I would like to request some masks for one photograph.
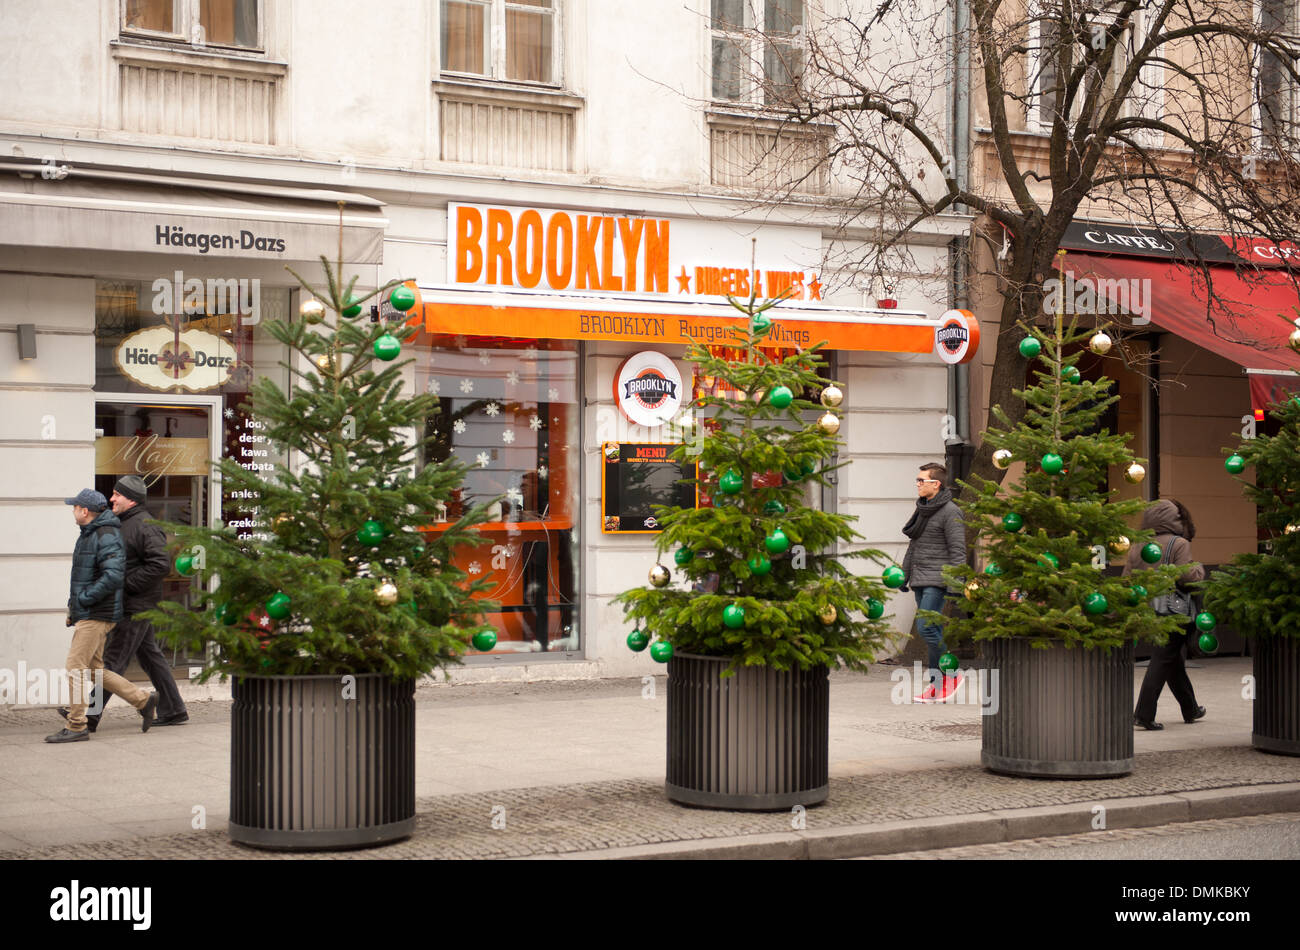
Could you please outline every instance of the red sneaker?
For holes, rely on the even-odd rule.
[[[956,691],[959,686],[965,678],[959,674],[951,677],[945,675],[943,685],[943,690],[941,694],[938,698],[938,701],[947,701]]]
[[[936,689],[934,685],[928,685],[920,695],[914,697],[914,702],[928,704],[936,701]]]

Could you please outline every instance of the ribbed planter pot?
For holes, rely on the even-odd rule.
[[[824,802],[828,789],[829,703],[828,671],[824,668],[807,671],[779,671],[764,667],[743,667],[730,677],[720,676],[731,665],[728,659],[676,653],[668,663],[668,695],[666,797],[685,805],[732,810],[775,810]]]
[[[1257,636],[1252,640],[1254,674],[1256,691],[1253,707],[1252,745],[1266,752],[1300,756],[1300,638],[1274,636]]]
[[[352,688],[345,691],[343,676],[286,676],[235,678],[233,685],[229,835],[234,841],[264,849],[307,850],[369,847],[399,840],[413,833],[415,822],[415,727],[414,680],[396,681],[382,674],[357,674]]]
[[[1132,645],[1109,651],[1054,646],[1047,649],[1032,649],[1027,639],[997,639],[982,644],[989,671],[996,671],[995,713],[983,716],[981,762],[991,771],[1010,775],[1051,778],[1121,777],[1133,769],[1133,687],[1134,665]]]

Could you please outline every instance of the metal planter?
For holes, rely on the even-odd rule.
[[[1252,640],[1253,664],[1256,692],[1253,707],[1252,743],[1256,748],[1273,753],[1300,756],[1300,638],[1264,635]]]
[[[983,643],[988,669],[998,671],[995,713],[983,716],[981,763],[991,771],[1010,775],[1051,778],[1115,777],[1131,773],[1133,766],[1133,688],[1134,666],[1132,645],[1109,651],[1057,646],[1034,650],[1026,639],[998,639]]]
[[[669,799],[685,805],[732,810],[774,810],[818,804],[827,798],[829,747],[829,684],[827,668],[784,672],[765,667],[743,667],[730,677],[720,676],[731,665],[728,659],[676,653],[668,663],[668,695],[666,793]]]
[[[233,684],[229,834],[234,841],[270,850],[309,850],[370,847],[409,837],[415,826],[415,727],[414,680],[397,681],[380,674],[356,674],[349,689],[342,676],[288,676],[236,678]]]

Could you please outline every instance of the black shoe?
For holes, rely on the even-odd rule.
[[[48,743],[59,743],[81,741],[88,741],[89,735],[88,730],[76,731],[65,728],[58,732],[46,737],[44,741]]]
[[[140,713],[142,720],[142,732],[147,732],[153,724],[155,719],[155,712],[159,702],[159,696],[156,691],[150,694],[144,707],[141,708]]]
[[[99,716],[87,715],[87,728],[90,733],[94,733],[99,723]],[[68,707],[58,707],[57,712],[66,720],[69,713]]]
[[[1152,721],[1144,720],[1135,716],[1134,721],[1135,725],[1149,731],[1156,731],[1161,730],[1164,728],[1162,724]]]
[[[1189,724],[1204,717],[1207,712],[1206,707],[1202,706],[1197,706],[1194,714],[1191,716],[1184,715],[1184,722]]]
[[[187,711],[183,711],[172,715],[155,719],[152,726],[166,726],[183,724],[189,721],[189,717]]]

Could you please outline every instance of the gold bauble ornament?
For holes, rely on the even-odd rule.
[[[1286,534],[1294,533],[1300,530],[1300,525],[1294,524],[1289,524],[1284,528]]]
[[[389,580],[384,580],[375,592],[375,598],[381,605],[390,606],[397,602],[398,594],[398,588]]]
[[[1011,464],[1013,460],[1013,454],[1010,450],[1004,449],[1000,449],[993,452],[992,460],[995,467],[1001,470],[1006,470]]]
[[[1116,555],[1122,555],[1128,552],[1130,548],[1130,541],[1128,537],[1121,535],[1109,543],[1109,548],[1112,553]]]
[[[831,412],[826,412],[818,419],[818,425],[827,435],[834,435],[838,432],[841,423],[839,417]]]
[[[964,590],[966,598],[973,599],[976,592],[981,588],[978,580],[972,580],[966,584]]]
[[[305,322],[309,324],[319,324],[324,320],[325,314],[325,308],[321,301],[313,299],[303,301],[300,307],[300,314]]]
[[[1289,346],[1296,352],[1300,352],[1300,327],[1298,327],[1289,335],[1288,342]]]
[[[834,385],[829,385],[821,393],[820,400],[823,405],[829,408],[834,408],[839,406],[843,399],[843,391]]]
[[[668,568],[660,564],[656,564],[650,571],[648,576],[650,584],[654,587],[659,588],[667,586],[671,580],[671,574]]]
[[[818,618],[822,624],[829,625],[835,622],[838,616],[836,607],[832,604],[828,604],[818,613]]]
[[[315,357],[315,364],[322,370],[328,369],[330,365],[330,358],[328,354],[320,354]]]
[[[1134,461],[1125,471],[1124,476],[1127,481],[1134,484],[1140,483],[1144,478],[1146,474],[1145,468]]]
[[[1099,331],[1092,336],[1089,342],[1089,348],[1094,354],[1101,355],[1106,355],[1112,347],[1112,341],[1110,337],[1103,332]]]

